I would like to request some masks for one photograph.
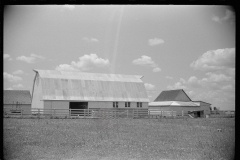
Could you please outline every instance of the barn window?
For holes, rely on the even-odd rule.
[[[113,108],[118,108],[118,102],[113,102]]]
[[[125,102],[125,107],[130,107],[130,102]]]
[[[130,102],[128,102],[128,107],[130,107]]]
[[[142,107],[142,102],[137,102],[137,107],[143,108]]]
[[[127,102],[125,102],[125,107],[127,107]]]

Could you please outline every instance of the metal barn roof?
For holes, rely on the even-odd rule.
[[[31,98],[30,91],[26,90],[4,90],[4,104],[18,104],[16,103],[25,104],[31,104]]]
[[[162,91],[159,95],[154,101],[154,102],[163,101],[177,101],[190,102],[191,100],[188,96],[184,91],[183,89],[179,89],[177,90],[172,90]]]
[[[141,79],[139,79],[143,76],[130,75],[110,74],[91,73],[81,72],[49,71],[51,70],[33,70],[39,73],[39,77],[42,85],[42,90],[43,100],[66,100],[97,101],[126,101],[145,102],[149,102],[145,88],[143,83]]]
[[[164,106],[195,106],[193,107],[197,106],[201,106],[200,105],[199,103],[189,102],[174,101],[163,101],[159,102],[150,102],[149,105],[151,107],[156,107],[161,106],[159,107]]]

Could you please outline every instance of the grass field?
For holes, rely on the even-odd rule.
[[[219,118],[197,119],[162,119],[158,120],[154,119],[110,119],[106,120],[102,119],[22,119],[4,118],[4,155],[6,160],[16,159],[21,160],[38,160],[42,159],[53,160],[94,160],[98,159],[105,160],[115,160],[119,159],[127,160],[174,159],[178,160],[199,159],[206,160],[210,159],[223,160],[229,160],[234,159],[235,141],[235,118]],[[222,129],[220,133],[217,129]]]

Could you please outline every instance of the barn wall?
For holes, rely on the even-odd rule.
[[[53,113],[57,114],[68,115],[69,113],[69,101],[44,101],[44,108],[47,109],[53,109],[52,114],[55,114]],[[55,108],[55,112],[54,110]]]
[[[102,102],[96,101],[98,102],[94,101],[90,101],[89,103],[88,101],[88,107],[89,109],[94,108],[113,108],[113,102],[109,101],[111,102],[105,102],[107,101]],[[127,108],[129,107],[125,107],[125,102],[118,102],[118,108]],[[130,108],[137,108],[137,102],[130,102]],[[142,102],[142,108],[148,108],[148,102]]]
[[[42,94],[41,79],[40,79],[38,74],[37,73],[36,78],[34,85],[34,89],[32,95],[32,109],[37,108],[43,108]]]
[[[21,110],[22,108],[22,114],[31,114],[31,104],[23,104],[19,105],[13,104],[4,104],[4,108],[7,108],[7,113],[10,113],[10,109],[15,110]]]

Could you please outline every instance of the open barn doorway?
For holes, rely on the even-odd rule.
[[[84,110],[82,109],[88,109],[88,102],[69,102],[69,109],[71,109],[71,116],[84,116]]]

